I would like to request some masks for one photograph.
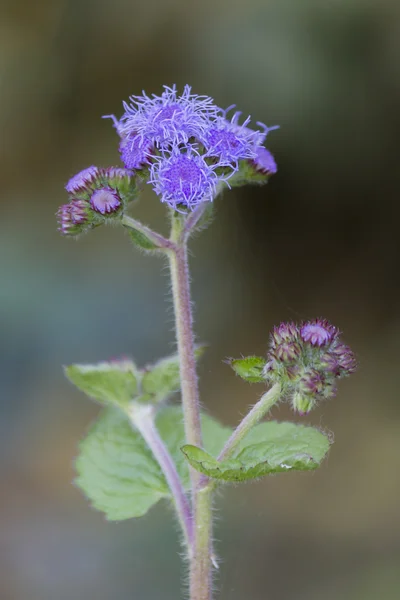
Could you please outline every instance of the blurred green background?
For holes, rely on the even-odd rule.
[[[222,107],[233,103],[256,120],[282,126],[267,138],[280,169],[266,188],[247,188],[227,193],[217,201],[217,217],[212,227],[193,242],[193,288],[198,339],[211,345],[201,365],[202,398],[207,411],[233,425],[263,390],[240,381],[222,361],[228,356],[266,352],[270,328],[281,321],[324,316],[340,327],[359,358],[360,372],[342,383],[336,400],[321,405],[306,421],[334,431],[336,443],[322,469],[312,474],[278,476],[252,485],[227,488],[218,501],[217,548],[223,558],[218,578],[221,600],[376,600],[389,600],[400,597],[400,536],[399,495],[400,407],[397,389],[400,355],[398,142],[400,131],[400,4],[394,0],[145,0],[2,0],[0,10],[0,169],[2,205],[0,226],[1,396],[1,537],[0,600],[177,600],[182,590],[177,528],[169,508],[161,503],[141,520],[111,524],[90,508],[72,482],[77,443],[99,410],[64,380],[61,364],[95,361],[127,353],[143,364],[173,349],[173,319],[166,266],[159,259],[140,256],[119,229],[102,228],[75,242],[58,235],[54,214],[66,198],[62,187],[71,175],[90,164],[119,164],[114,128],[100,115],[122,112],[121,101],[142,91],[160,93],[162,84],[192,84],[195,93],[212,95]],[[165,210],[148,189],[134,215],[162,230]],[[285,405],[274,411],[275,418],[294,418]]]

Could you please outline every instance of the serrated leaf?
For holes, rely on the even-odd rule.
[[[175,392],[179,391],[180,387],[180,371],[179,356],[176,354],[169,357],[165,358],[150,366],[143,376],[141,387],[143,392],[152,396],[154,401],[163,401]],[[205,346],[198,346],[195,350],[195,355],[196,359],[201,357],[205,350]]]
[[[132,428],[127,416],[122,412],[115,409],[106,409],[99,417],[90,430],[87,436],[80,444],[80,453],[76,462],[77,477],[76,482],[87,496],[94,507],[104,512],[108,520],[121,520],[144,515],[152,505],[162,498],[171,498],[169,488],[159,467],[138,431]],[[180,448],[185,442],[182,411],[180,407],[166,407],[158,414],[156,424],[162,438],[176,463],[177,469],[185,487],[189,488],[189,469]],[[209,451],[217,454],[231,433],[230,429],[223,426],[207,415],[202,415],[204,443]]]
[[[313,470],[317,468],[328,451],[330,444],[328,437],[316,429],[292,423],[267,422],[259,425],[246,437],[232,459],[219,462],[210,454],[199,448],[189,445],[183,446],[182,451],[193,468],[212,478],[227,481],[244,481],[275,473],[293,471],[304,471]]]
[[[123,360],[119,361],[103,362],[96,364],[89,365],[74,364],[64,368],[66,375],[73,384],[90,397],[100,402],[104,405],[117,405],[123,408],[127,407],[129,403],[136,394],[138,390],[138,372],[134,363],[129,360]]]
[[[238,359],[230,359],[229,363],[232,368],[240,377],[249,382],[254,383],[265,382],[265,378],[263,376],[263,370],[267,362],[265,358],[257,356],[249,356],[244,358]]]

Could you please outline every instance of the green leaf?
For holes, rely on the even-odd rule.
[[[152,236],[147,236],[144,232],[129,226],[128,231],[129,235],[134,244],[143,250],[150,251],[155,250],[159,250],[160,248],[151,237]]]
[[[139,433],[132,428],[127,416],[117,409],[106,409],[99,417],[90,430],[87,436],[80,444],[80,453],[76,462],[77,477],[76,482],[87,496],[94,507],[104,512],[108,520],[121,520],[144,515],[159,499],[171,497],[167,483],[156,461]],[[185,487],[189,488],[189,471],[187,463],[180,449],[185,442],[183,419],[181,408],[176,406],[162,409],[158,414],[156,424],[162,438],[176,463],[177,469]],[[202,415],[204,446],[212,453],[218,454],[231,432],[209,416]]]
[[[154,402],[164,401],[172,394],[180,390],[180,373],[179,356],[176,354],[169,357],[165,358],[150,366],[143,376],[141,387],[143,392],[152,396]],[[205,350],[206,346],[198,346],[195,350],[195,355],[197,359],[201,357]]]
[[[207,202],[205,209],[201,217],[193,230],[200,232],[208,228],[212,223],[214,219],[215,206],[213,202]]]
[[[257,356],[250,356],[245,358],[239,359],[230,359],[229,363],[232,368],[240,377],[249,382],[254,383],[265,382],[265,378],[263,376],[263,370],[267,362],[265,358]]]
[[[215,479],[239,482],[274,473],[293,471],[304,471],[313,470],[317,468],[328,451],[330,444],[328,437],[316,429],[292,423],[265,422],[259,425],[245,438],[232,459],[219,462],[210,454],[199,448],[189,445],[183,446],[182,451],[193,468]]]
[[[71,382],[82,391],[92,398],[99,401],[105,405],[116,405],[122,408],[126,408],[138,391],[138,372],[134,363],[129,360],[120,360],[122,361],[102,362],[97,364],[89,365],[74,364],[64,368],[66,375]]]

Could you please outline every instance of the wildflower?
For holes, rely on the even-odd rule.
[[[194,147],[189,146],[183,153],[176,145],[171,153],[165,154],[158,158],[151,167],[149,183],[153,185],[155,192],[161,197],[161,201],[166,203],[176,210],[181,210],[187,208],[191,209],[203,201],[211,201],[215,193],[217,183],[225,178],[216,174],[216,165],[209,165],[205,157],[199,154]]]
[[[126,168],[140,170],[149,162],[153,146],[151,142],[146,139],[134,134],[128,136],[121,139],[119,149],[122,161]]]
[[[220,110],[210,97],[191,94],[191,86],[185,85],[182,95],[179,95],[175,85],[172,87],[164,86],[164,91],[160,96],[154,95],[150,97],[143,92],[142,96],[130,96],[130,103],[124,103],[125,112],[118,124],[118,133],[123,137],[128,137],[132,140],[136,137],[162,147],[175,143],[187,143],[190,138],[199,138],[206,130],[210,122],[218,116]]]
[[[259,132],[253,131],[246,126],[250,120],[249,116],[242,126],[238,124],[238,118],[241,113],[235,113],[231,121],[221,117],[211,124],[201,139],[209,155],[218,156],[222,164],[238,163],[237,161],[255,157],[256,153],[257,137]]]

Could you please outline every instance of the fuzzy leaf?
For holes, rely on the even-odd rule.
[[[316,469],[328,451],[330,444],[328,437],[316,429],[292,423],[267,422],[259,425],[248,435],[232,459],[219,462],[210,454],[199,448],[189,445],[184,446],[182,450],[192,467],[214,479],[239,482],[257,478],[261,476],[275,473],[293,471],[306,471]]]
[[[159,250],[160,248],[151,237],[147,235],[141,231],[130,226],[128,229],[129,235],[134,244],[140,248],[140,249],[148,251]]]
[[[254,356],[250,356],[245,358],[239,359],[230,359],[229,363],[232,368],[240,377],[249,382],[254,383],[265,382],[265,378],[263,376],[263,370],[266,364],[266,360],[262,357]]]
[[[145,394],[149,394],[155,402],[163,401],[175,392],[179,391],[180,387],[180,379],[179,356],[176,354],[169,357],[165,358],[150,366],[143,376],[142,381],[142,390]],[[197,359],[201,357],[205,350],[205,346],[198,346],[195,350],[195,355]]]
[[[165,478],[140,434],[132,428],[127,416],[117,409],[106,409],[98,418],[80,445],[80,453],[76,462],[77,477],[76,482],[87,496],[94,507],[104,512],[108,520],[121,520],[144,515],[160,498],[171,498]],[[187,463],[180,449],[185,440],[181,407],[167,407],[159,412],[156,423],[159,432],[177,465],[177,469],[185,487],[189,488],[189,471]],[[209,416],[203,415],[202,420],[205,447],[212,453],[218,453],[231,433],[230,429],[224,427]]]
[[[136,394],[138,389],[138,372],[134,363],[129,360],[120,360],[122,361],[102,362],[97,364],[89,365],[74,364],[64,368],[66,376],[73,384],[90,397],[100,402],[104,405],[112,406],[116,405],[125,409]]]

